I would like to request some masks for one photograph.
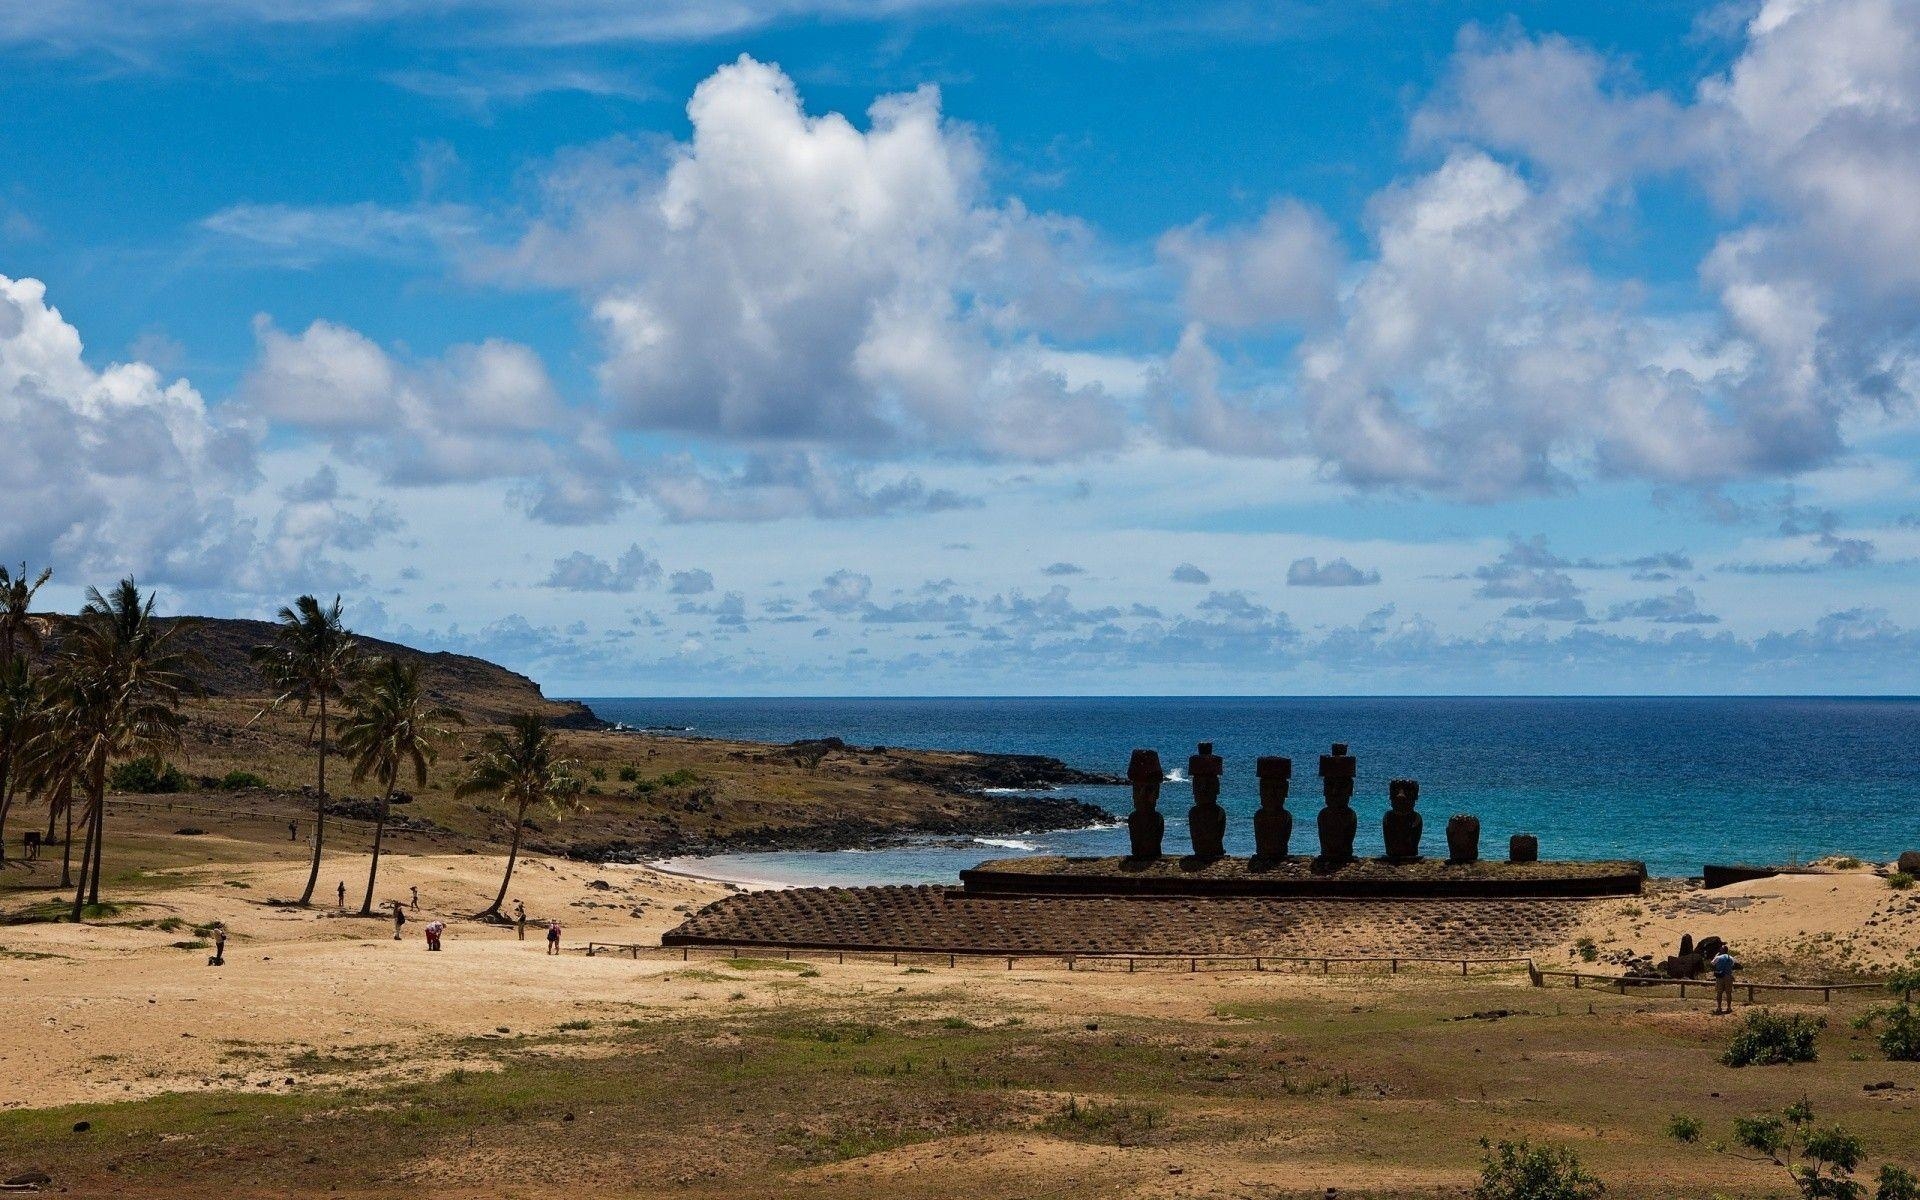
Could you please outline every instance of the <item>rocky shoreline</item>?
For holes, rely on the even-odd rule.
[[[1119,819],[1106,808],[1072,797],[995,797],[981,797],[992,807],[962,815],[934,814],[906,825],[884,826],[858,817],[845,817],[803,827],[775,828],[765,826],[712,836],[676,832],[657,838],[533,844],[528,848],[585,862],[637,863],[670,857],[757,852],[871,850],[902,846],[920,838],[997,836],[1116,825]]]
[[[886,769],[887,776],[963,801],[944,809],[923,813],[901,822],[845,814],[802,825],[737,827],[718,834],[681,830],[663,831],[656,836],[535,844],[530,848],[583,861],[633,863],[677,856],[751,852],[866,850],[894,847],[922,838],[996,836],[1115,825],[1121,820],[1112,810],[1073,796],[1001,794],[1079,786],[1115,786],[1125,783],[1119,776],[1081,770],[1049,756],[976,752],[940,752],[936,761],[917,751]],[[780,749],[806,754],[886,756],[895,753],[884,747],[857,748],[836,737],[790,743]]]

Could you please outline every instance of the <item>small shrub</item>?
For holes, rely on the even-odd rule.
[[[1483,1139],[1484,1156],[1481,1178],[1473,1193],[1475,1200],[1592,1200],[1604,1193],[1604,1185],[1584,1170],[1574,1152],[1566,1147],[1550,1146],[1535,1147],[1525,1140],[1515,1142],[1503,1141],[1493,1147]]]
[[[1804,1099],[1775,1114],[1766,1114],[1735,1119],[1735,1138],[1747,1148],[1757,1151],[1785,1168],[1794,1185],[1806,1199],[1837,1198],[1856,1200],[1864,1195],[1864,1188],[1851,1178],[1866,1153],[1862,1139],[1837,1126],[1816,1127],[1810,1104]]]
[[[633,783],[640,779],[638,767],[631,765],[619,767],[618,776],[619,781],[625,783]]]
[[[1582,960],[1589,963],[1597,962],[1598,957],[1598,949],[1593,937],[1580,937],[1576,943],[1576,948]]]
[[[1676,1114],[1671,1119],[1668,1126],[1668,1135],[1679,1142],[1690,1144],[1698,1142],[1703,1132],[1702,1123],[1695,1117]]]
[[[1903,872],[1896,871],[1887,876],[1886,885],[1891,889],[1901,891],[1910,890],[1914,885],[1915,879],[1913,875]]]
[[[1841,856],[1833,861],[1833,866],[1839,870],[1858,870],[1862,865],[1861,860],[1853,856]]]
[[[1734,1067],[1812,1062],[1817,1060],[1816,1033],[1825,1024],[1824,1019],[1795,1014],[1785,1017],[1765,1008],[1749,1013],[1722,1058],[1723,1064]]]
[[[597,782],[605,782],[607,778],[607,774],[604,768],[597,766],[589,768],[589,773],[592,779]]]
[[[1896,1165],[1884,1164],[1879,1173],[1875,1200],[1920,1200],[1920,1180],[1912,1173]]]
[[[1887,979],[1886,987],[1898,998],[1892,1003],[1870,1009],[1856,1021],[1856,1026],[1863,1029],[1879,1028],[1878,1043],[1888,1059],[1894,1061],[1920,1062],[1920,1013],[1913,1004],[1913,994],[1920,989],[1920,966],[1910,966],[1893,972]]]
[[[229,772],[217,780],[213,786],[220,790],[231,791],[264,788],[269,786],[266,780],[260,776],[251,772],[236,769]]]
[[[114,792],[140,794],[169,794],[184,791],[188,785],[187,777],[179,769],[155,756],[143,756],[113,766],[109,772],[109,787]]]

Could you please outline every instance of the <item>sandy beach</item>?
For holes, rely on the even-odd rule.
[[[509,896],[524,902],[531,919],[524,943],[511,928],[467,919],[491,897],[504,861],[496,855],[401,848],[383,858],[379,899],[421,897],[398,942],[389,919],[269,906],[263,899],[297,892],[305,874],[293,851],[262,862],[259,844],[206,834],[197,843],[215,863],[157,870],[111,920],[91,924],[39,923],[0,928],[1,989],[10,1017],[0,1038],[0,1108],[40,1107],[131,1098],[184,1089],[311,1087],[317,1073],[272,1065],[292,1061],[324,1062],[325,1081],[430,1077],[452,1067],[451,1048],[464,1039],[504,1037],[660,1008],[683,1014],[726,1009],[725,992],[678,979],[678,959],[578,954],[588,941],[653,945],[692,911],[753,884],[702,877],[697,858],[641,867],[583,864],[536,855],[521,859]],[[1707,892],[1667,884],[1637,898],[1592,903],[1575,936],[1542,951],[1542,965],[1580,961],[1576,943],[1590,938],[1600,961],[1671,950],[1683,934],[1718,934],[1778,978],[1807,978],[1892,965],[1920,950],[1920,903],[1864,869],[1826,874],[1781,876]],[[1154,1008],[1195,1003],[1194,992],[1247,986],[1229,977],[1204,983],[1146,978],[1112,983],[1127,1005]],[[1047,1005],[1059,989],[1046,971],[967,977],[967,987],[997,1002]],[[898,978],[894,968],[854,961],[824,969],[816,989],[830,994]],[[218,921],[231,932],[225,967],[209,967],[190,929]],[[322,878],[348,881],[350,907],[356,907],[365,858],[341,854]],[[434,917],[449,923],[444,953],[426,953],[419,930]],[[546,955],[541,932],[550,917],[562,922],[564,955]],[[916,976],[896,986],[939,989],[948,978]],[[1385,943],[1352,947],[1355,953],[1397,951]],[[1264,987],[1316,987],[1293,979]]]

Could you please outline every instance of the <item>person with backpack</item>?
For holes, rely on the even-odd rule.
[[[1718,954],[1712,959],[1710,964],[1715,980],[1715,1014],[1731,1014],[1733,1010],[1733,995],[1735,972],[1740,965],[1731,953],[1731,946],[1723,944]]]

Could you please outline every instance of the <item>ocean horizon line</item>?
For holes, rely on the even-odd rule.
[[[591,704],[594,700],[639,701],[823,701],[827,700],[882,701],[976,700],[1067,701],[1109,700],[1133,702],[1163,700],[1303,701],[1320,700],[1822,700],[1849,701],[1920,701],[1920,693],[1820,692],[1622,692],[1562,693],[1500,692],[1258,693],[1254,692],[1050,693],[657,693],[653,694],[565,692],[554,694],[553,698]]]

